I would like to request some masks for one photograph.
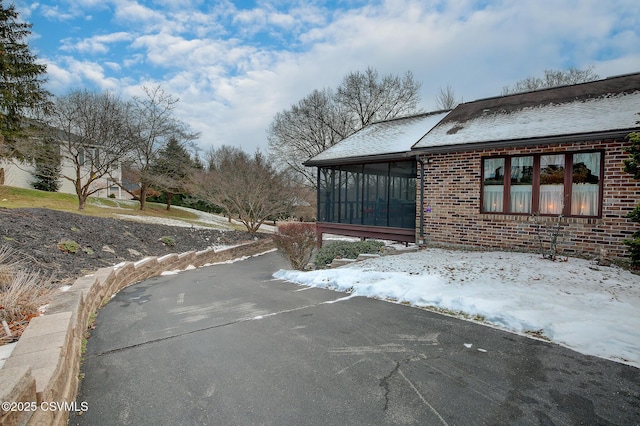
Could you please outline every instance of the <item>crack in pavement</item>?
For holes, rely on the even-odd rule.
[[[420,399],[440,421],[443,425],[448,426],[448,424],[444,418],[440,414],[426,399],[413,383],[406,376],[400,368],[402,364],[407,364],[414,361],[422,360],[426,358],[424,354],[419,354],[400,361],[396,361],[396,365],[391,372],[380,380],[380,386],[384,388],[384,396],[385,400],[384,411],[388,410],[390,403],[391,383],[391,379],[396,375],[400,376],[411,388]]]
[[[396,374],[400,367],[400,361],[396,361],[396,366],[387,376],[383,377],[380,381],[380,387],[383,387],[385,392],[384,394],[385,400],[384,410],[382,411],[387,411],[389,407],[390,400],[389,396],[390,392],[390,381],[392,377]]]
[[[108,350],[98,353],[84,356],[85,359],[91,359],[106,355],[140,347],[147,345],[169,340],[176,338],[214,329],[228,326],[250,321],[255,321],[278,315],[312,308],[325,304],[331,304],[348,299],[352,297],[343,297],[337,299],[304,306],[252,317],[241,318],[236,320],[221,324],[214,325],[159,338],[153,339],[138,343]]]

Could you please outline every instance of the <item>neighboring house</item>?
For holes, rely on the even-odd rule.
[[[21,161],[14,159],[0,159],[0,185],[12,186],[15,187],[33,189],[32,183],[35,181],[34,173],[35,167],[33,163]],[[114,196],[118,199],[127,198],[125,193],[118,184],[121,180],[121,166],[116,169],[111,170],[111,177],[106,177],[96,180],[91,186],[99,190],[91,196],[98,197],[105,197]],[[96,147],[90,147],[80,152],[80,163],[87,163],[87,167],[83,171],[87,176],[90,172],[89,163],[89,155],[93,158],[99,157],[101,151]],[[61,175],[71,176],[75,176],[75,168],[71,161],[62,156]],[[74,184],[70,181],[61,177],[58,182],[62,183],[58,192],[62,193],[76,194]],[[60,149],[65,149],[62,145]]]
[[[623,170],[629,144],[626,136],[633,131],[640,131],[640,73],[586,83],[463,103],[434,123],[425,123],[422,133],[407,151],[395,153],[397,158],[417,158],[418,169],[416,198],[421,201],[414,213],[414,241],[427,244],[519,250],[538,250],[538,234],[560,222],[559,245],[563,252],[583,255],[607,253],[611,257],[624,257],[627,249],[622,240],[631,236],[637,226],[625,217],[640,200],[640,184]],[[345,167],[351,146],[380,145],[380,141],[356,139],[361,131],[307,162],[327,170]],[[328,226],[321,214],[317,229],[338,233],[340,227]],[[367,161],[388,161],[377,147]],[[389,237],[403,242],[411,238],[403,232]],[[343,234],[369,237],[347,230]],[[323,186],[319,185],[319,199],[323,194]],[[340,203],[332,200],[331,206],[340,207]],[[395,143],[392,134],[387,145]]]

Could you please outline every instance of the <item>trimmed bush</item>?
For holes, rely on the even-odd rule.
[[[334,259],[339,257],[344,258],[355,259],[360,254],[376,254],[381,252],[384,247],[384,243],[380,241],[368,240],[369,241],[347,242],[339,242],[328,244],[322,247],[317,254],[314,262],[317,267],[325,267],[331,263]]]
[[[317,243],[316,231],[315,224],[311,223],[289,222],[278,226],[277,231],[272,237],[273,240],[280,253],[290,261],[292,268],[299,270],[304,270],[311,259]]]

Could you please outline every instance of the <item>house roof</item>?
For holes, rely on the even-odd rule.
[[[365,127],[319,154],[305,162],[305,166],[314,166],[343,163],[368,161],[374,157],[378,160],[406,157],[412,146],[434,126],[448,114],[440,111],[373,123]]]
[[[533,142],[557,140],[583,140],[618,133],[622,135],[640,128],[640,73],[636,73],[592,82],[481,100],[460,104],[413,146],[415,150],[444,151],[479,143],[522,144]]]

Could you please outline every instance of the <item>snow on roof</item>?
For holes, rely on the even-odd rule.
[[[526,139],[631,129],[639,127],[636,121],[640,120],[640,90],[632,93],[624,93],[557,104],[536,105],[509,112],[486,110],[481,115],[466,121],[450,120],[439,124],[417,142],[413,148],[424,148],[472,143]]]
[[[447,112],[438,112],[407,117],[374,123],[362,129],[307,161],[306,164],[312,165],[314,163],[339,159],[409,152],[412,146],[443,118],[446,116]]]

